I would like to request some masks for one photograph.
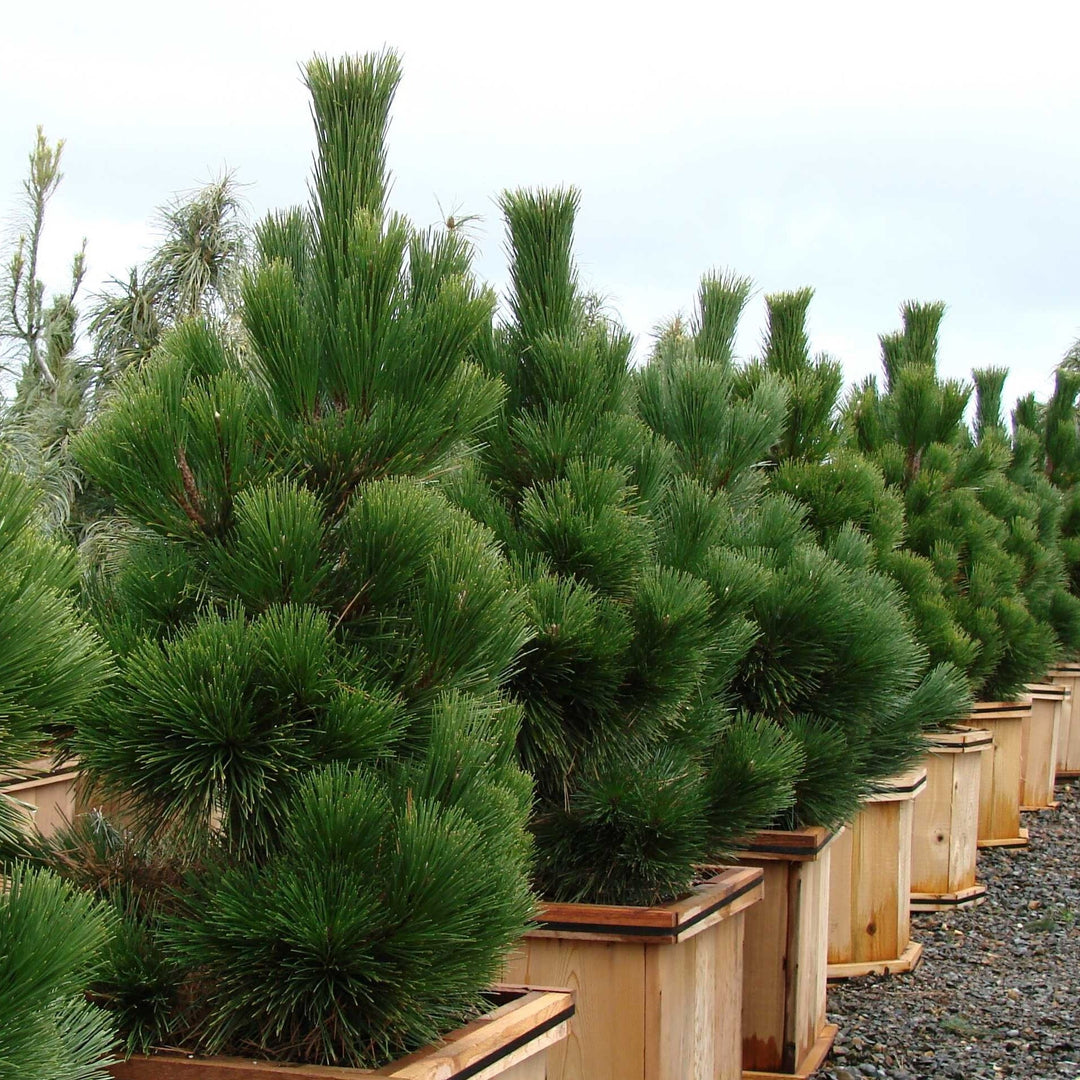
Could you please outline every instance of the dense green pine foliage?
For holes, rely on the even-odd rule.
[[[1063,654],[1073,655],[1080,646],[1080,600],[1070,592],[1069,572],[1063,542],[1064,496],[1047,475],[1037,436],[1018,424],[1011,439],[1002,416],[1002,393],[1008,372],[1004,369],[983,369],[972,372],[976,390],[976,441],[979,446],[997,448],[1008,464],[1004,471],[992,474],[979,488],[979,501],[1005,525],[1005,549],[1022,564],[1020,587],[1026,607],[1040,625],[1052,629],[1056,650],[1039,671],[1034,671],[1029,681],[1041,680],[1054,659]]]
[[[0,1075],[46,1077],[52,1080],[93,1080],[106,1075],[103,1061],[115,1039],[111,1016],[83,998],[108,936],[108,920],[92,902],[49,873],[15,866],[2,866],[3,886],[0,890]],[[48,738],[59,736],[82,712],[108,672],[103,651],[76,614],[70,596],[76,570],[71,554],[42,536],[36,496],[23,479],[0,466],[0,777],[11,776],[27,759],[44,755]],[[0,849],[6,857],[26,853],[29,812],[16,798],[0,792]]]
[[[1080,424],[1077,411],[1077,399],[1080,394],[1080,373],[1063,363],[1056,371],[1054,392],[1045,404],[1039,404],[1032,394],[1018,401],[1013,412],[1014,470],[1019,467],[1028,475],[1039,472],[1055,487],[1061,497],[1061,550],[1067,572],[1069,589],[1074,596],[1080,596]],[[1075,652],[1077,647],[1063,640],[1068,651]]]
[[[503,197],[511,267],[510,318],[479,341],[477,353],[486,371],[503,379],[509,391],[498,423],[487,432],[488,443],[476,465],[447,485],[454,498],[498,535],[526,595],[531,639],[508,686],[525,709],[519,751],[536,784],[537,881],[542,894],[555,899],[647,904],[672,898],[689,887],[698,864],[773,816],[788,803],[797,750],[773,725],[731,712],[725,689],[754,638],[748,619],[721,611],[705,582],[662,556],[687,540],[665,511],[676,476],[675,448],[634,416],[629,337],[622,328],[598,317],[578,281],[572,250],[577,194],[568,190],[510,192]]]
[[[881,468],[872,458],[842,444],[840,426],[842,380],[836,362],[826,356],[811,357],[806,325],[811,290],[765,297],[770,319],[763,359],[746,365],[745,376],[752,386],[763,370],[781,379],[793,403],[787,426],[798,420],[798,440],[791,434],[772,449],[768,476],[771,488],[797,499],[808,511],[808,521],[827,550],[842,561],[846,552],[857,551],[861,560],[866,552],[861,544],[852,549],[848,537],[852,529],[868,542],[873,566],[895,582],[903,593],[916,637],[928,653],[931,664],[948,663],[965,672],[974,661],[978,647],[957,623],[932,562],[903,545],[906,531],[905,506],[900,492],[886,484]]]
[[[692,325],[672,323],[661,333],[651,360],[638,379],[639,412],[652,429],[674,445],[685,477],[669,496],[667,513],[679,523],[677,535],[693,538],[667,553],[673,566],[697,575],[709,585],[718,611],[748,620],[755,640],[736,668],[732,689],[743,709],[781,724],[802,748],[806,762],[796,785],[796,803],[783,824],[836,824],[847,819],[874,784],[910,765],[921,750],[925,727],[963,712],[966,696],[962,681],[950,667],[931,668],[926,651],[915,638],[896,583],[876,568],[878,551],[892,549],[901,527],[899,508],[884,497],[883,486],[871,471],[859,476],[860,495],[877,535],[864,533],[851,518],[843,476],[853,463],[830,453],[837,440],[832,414],[840,384],[838,365],[826,358],[811,361],[803,322],[810,295],[808,290],[769,299],[769,330],[762,359],[740,367],[733,358],[734,333],[751,287],[745,279],[709,275],[703,280]],[[809,483],[833,500],[831,531],[816,529],[799,487]],[[803,472],[776,484],[777,460]]]
[[[466,357],[490,323],[494,299],[473,283],[465,241],[449,231],[418,231],[387,209],[386,132],[400,68],[386,53],[361,60],[311,61],[306,70],[318,140],[310,207],[271,216],[257,231],[257,257],[243,284],[244,358],[219,328],[197,318],[179,324],[140,368],[129,371],[109,408],[76,440],[76,459],[127,519],[120,541],[90,586],[88,602],[120,669],[108,693],[81,722],[76,744],[89,779],[118,801],[131,831],[75,829],[41,857],[85,878],[95,864],[114,867],[101,890],[121,909],[124,930],[99,991],[117,1007],[131,1049],[155,1042],[367,1067],[436,1036],[476,1006],[529,915],[529,781],[514,758],[521,713],[498,690],[527,636],[522,600],[491,535],[431,487],[432,478],[455,468],[500,404],[503,389]]]
[[[52,1080],[106,1080],[115,1038],[111,1014],[86,1000],[85,993],[110,934],[110,921],[101,905],[49,872],[19,866],[9,869],[0,902],[0,1075],[48,1078]]]
[[[977,650],[963,666],[976,696],[989,701],[1020,694],[1026,682],[1041,677],[1060,649],[1055,630],[1030,611],[1024,591],[1030,569],[1024,559],[1037,560],[1038,533],[1049,539],[1055,525],[1024,523],[1007,502],[1020,494],[1004,478],[1011,452],[999,433],[998,407],[986,399],[976,413],[981,438],[974,440],[963,419],[972,389],[961,381],[941,379],[937,370],[938,333],[945,305],[909,303],[903,306],[904,330],[882,337],[885,380],[881,389],[872,378],[852,392],[846,404],[844,421],[851,443],[879,465],[888,485],[903,496],[907,526],[905,547],[932,563],[955,620]],[[1067,627],[1072,616],[1063,610],[1060,625]],[[965,654],[954,651],[950,657],[960,663]]]
[[[72,603],[72,591],[77,581],[77,568],[72,553],[41,534],[36,494],[25,480],[0,465],[0,643],[0,776],[10,773],[29,758],[45,755],[47,739],[66,736],[107,675],[107,660],[100,645],[81,621]],[[0,842],[8,846],[16,841],[24,822],[9,800],[0,794]]]

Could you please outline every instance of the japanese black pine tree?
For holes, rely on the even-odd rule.
[[[871,378],[853,393],[846,404],[844,420],[851,444],[877,462],[889,486],[903,496],[907,526],[904,546],[932,563],[956,622],[978,650],[964,667],[975,695],[986,700],[1009,698],[1021,692],[1025,683],[1042,675],[1058,650],[1053,627],[1031,613],[1024,595],[1025,564],[1015,550],[1022,536],[1009,537],[1012,526],[985,506],[982,493],[999,488],[1010,459],[1009,447],[999,438],[973,439],[963,420],[972,389],[961,381],[941,379],[937,369],[938,333],[945,306],[939,303],[908,303],[902,307],[904,330],[882,337],[884,383],[881,387]]]
[[[109,934],[109,921],[93,901],[46,871],[17,864],[30,845],[28,808],[0,788],[0,1009],[0,1075],[46,1077],[62,1080],[105,1080],[108,1055],[116,1040],[112,1018],[85,997]],[[0,690],[0,779],[11,775],[30,758],[44,754],[48,739],[61,733],[86,708],[108,672],[104,652],[77,613],[71,599],[77,573],[72,553],[42,536],[37,495],[22,478],[0,465]]]
[[[543,896],[561,900],[647,904],[670,899],[689,888],[698,864],[768,820],[791,801],[790,779],[798,752],[774,725],[732,713],[726,688],[753,641],[754,629],[742,613],[722,613],[704,580],[665,559],[662,552],[683,542],[664,513],[671,484],[679,484],[673,447],[634,416],[629,337],[620,326],[600,316],[579,283],[571,249],[578,198],[572,190],[512,191],[503,196],[510,261],[509,318],[481,340],[477,353],[486,371],[506,382],[508,395],[478,462],[451,484],[454,498],[497,534],[526,596],[531,640],[520,655],[509,688],[525,709],[518,752],[537,783],[532,826],[537,848],[537,883]]]
[[[418,230],[387,208],[386,134],[400,67],[395,55],[308,63],[317,145],[309,206],[271,215],[257,228],[254,264],[241,285],[245,349],[198,316],[179,323],[145,362],[125,375],[109,408],[76,440],[76,459],[124,515],[120,539],[91,586],[89,604],[120,669],[107,697],[81,722],[76,743],[89,779],[121,803],[128,834],[99,831],[83,855],[132,872],[103,890],[124,910],[124,943],[100,989],[118,1007],[131,1049],[160,1042],[217,1051],[257,1048],[262,1056],[370,1067],[455,1025],[477,1004],[533,908],[528,885],[530,783],[514,759],[520,714],[498,691],[527,636],[519,593],[491,534],[444,498],[431,482],[457,467],[496,415],[504,389],[467,358],[493,317],[493,296],[473,282],[468,245],[450,230]]]
[[[839,368],[829,359],[810,361],[803,322],[809,291],[770,298],[770,328],[763,359],[741,367],[734,362],[735,331],[750,290],[750,282],[730,275],[709,275],[703,280],[693,321],[668,324],[638,382],[639,410],[652,429],[676,447],[684,478],[668,511],[681,521],[679,532],[696,540],[669,553],[673,565],[703,578],[721,611],[750,620],[755,639],[736,669],[733,689],[743,710],[778,723],[802,746],[805,762],[796,786],[796,802],[781,823],[834,825],[848,818],[873,785],[908,766],[921,751],[924,727],[963,708],[966,689],[950,667],[934,667],[915,637],[896,584],[876,568],[875,541],[847,519],[851,507],[834,504],[835,531],[821,536],[799,495],[774,482],[776,460],[798,463],[807,473],[797,483],[833,491],[844,486],[819,473],[837,441],[831,413],[839,387]],[[861,477],[862,496],[869,495],[878,547],[890,547],[898,509],[881,497],[872,474]]]

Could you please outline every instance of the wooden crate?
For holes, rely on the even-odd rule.
[[[789,832],[770,830],[758,834],[737,859],[740,865],[758,867],[764,873],[764,899],[747,911],[743,951],[742,1058],[744,1080],[766,1080],[808,1077],[821,1066],[835,1039],[837,1027],[826,1022],[828,911],[831,847],[838,833],[819,827],[811,827]]]
[[[911,903],[912,911],[936,911],[979,905],[985,898],[986,886],[976,882],[976,867],[981,767],[982,754],[992,751],[993,739],[990,730],[956,728],[930,735],[931,748],[925,759],[927,774],[926,791],[915,801],[913,817]]]
[[[1057,808],[1059,804],[1054,798],[1054,792],[1061,714],[1067,691],[1065,687],[1048,684],[1030,684],[1025,688],[1032,700],[1031,714],[1023,720],[1021,747],[1021,811],[1031,811]]]
[[[126,810],[114,800],[107,800],[87,790],[85,779],[80,772],[78,759],[73,757],[62,760],[50,757],[42,757],[26,762],[13,772],[0,776],[0,793],[11,798],[25,810],[27,828],[38,830],[43,836],[50,836],[63,825],[72,821],[76,815],[100,808],[111,821],[120,824],[125,823]]]
[[[253,1061],[249,1058],[196,1057],[172,1053],[137,1056],[110,1068],[114,1080],[307,1080],[363,1080],[366,1076],[405,1080],[546,1080],[549,1049],[567,1037],[568,1023],[574,1011],[573,995],[567,990],[507,989],[497,996],[507,1002],[450,1035],[441,1042],[377,1070],[316,1066],[302,1066]]]
[[[682,900],[652,908],[575,904],[544,904],[535,930],[528,934],[508,964],[507,977],[511,982],[571,987],[575,991],[577,1011],[567,1039],[549,1053],[548,1080],[739,1080],[741,1073],[742,955],[745,911],[762,899],[762,871],[754,867],[726,867]]]
[[[922,946],[910,940],[911,850],[914,800],[925,790],[926,769],[921,767],[896,778],[875,795],[866,799],[853,821],[832,846],[830,877],[828,956],[828,978],[837,979],[914,970],[921,958]]]
[[[71,820],[79,808],[76,789],[79,774],[77,761],[73,760],[60,764],[49,758],[40,758],[27,762],[16,771],[0,778],[0,793],[15,801],[25,812],[27,826],[36,829],[47,837],[63,824]]]
[[[1054,684],[1063,686],[1068,692],[1062,706],[1059,733],[1056,774],[1058,780],[1080,776],[1080,705],[1077,701],[1077,696],[1080,691],[1080,663],[1061,664],[1048,673],[1048,679]]]
[[[960,726],[990,730],[993,740],[992,750],[981,755],[980,796],[978,843],[979,848],[1002,846],[1010,847],[1025,846],[1028,842],[1028,831],[1020,825],[1020,779],[1023,718],[1030,713],[1031,700],[1024,699],[1014,702],[977,702],[971,716],[959,722]]]

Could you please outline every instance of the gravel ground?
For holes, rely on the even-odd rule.
[[[830,985],[828,1011],[841,1030],[826,1066],[814,1076],[821,1080],[989,1080],[1005,1076],[1033,1080],[1073,1080],[1080,1077],[1080,784],[1075,781],[1058,788],[1061,809],[1023,815],[1032,840],[1027,849],[987,849],[978,854],[979,879],[989,887],[985,904],[970,910],[915,915],[912,921],[912,938],[924,944],[923,964],[913,973],[888,977],[869,977]]]

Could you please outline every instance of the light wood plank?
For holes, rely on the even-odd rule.
[[[979,846],[1021,846],[1024,842],[1020,830],[1020,790],[1022,729],[1024,717],[1030,713],[1031,701],[1008,703],[978,703],[971,716],[961,722],[961,726],[985,728],[991,731],[993,738],[992,750],[982,755],[981,762],[978,837]]]

